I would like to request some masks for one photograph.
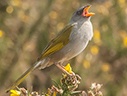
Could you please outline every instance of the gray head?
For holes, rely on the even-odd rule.
[[[88,5],[84,6],[78,9],[73,13],[70,23],[73,23],[78,22],[76,23],[80,22],[81,22],[81,23],[86,21],[89,20],[92,15],[94,15],[94,13],[89,13],[88,11],[91,6],[92,5]]]

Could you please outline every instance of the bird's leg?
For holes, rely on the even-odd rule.
[[[59,65],[61,64],[56,64],[56,66],[60,69],[66,74],[71,77],[73,75],[69,73],[65,70],[64,66]]]

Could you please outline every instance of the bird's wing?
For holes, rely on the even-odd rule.
[[[37,60],[40,60],[47,56],[52,54],[58,51],[63,48],[63,47],[69,43],[69,37],[71,32],[74,25],[75,24],[71,24],[69,25],[68,25],[59,32],[57,36],[53,39],[51,41],[45,48],[42,53],[39,59]]]

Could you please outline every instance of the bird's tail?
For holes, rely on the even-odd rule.
[[[12,89],[19,85],[32,71],[38,68],[41,62],[35,62],[37,63],[33,64],[33,66],[32,66],[23,74],[15,81],[11,87],[6,90],[6,94],[7,93]]]

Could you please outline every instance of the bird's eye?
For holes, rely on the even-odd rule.
[[[75,14],[80,15],[82,14],[81,11],[76,11],[78,12]]]

